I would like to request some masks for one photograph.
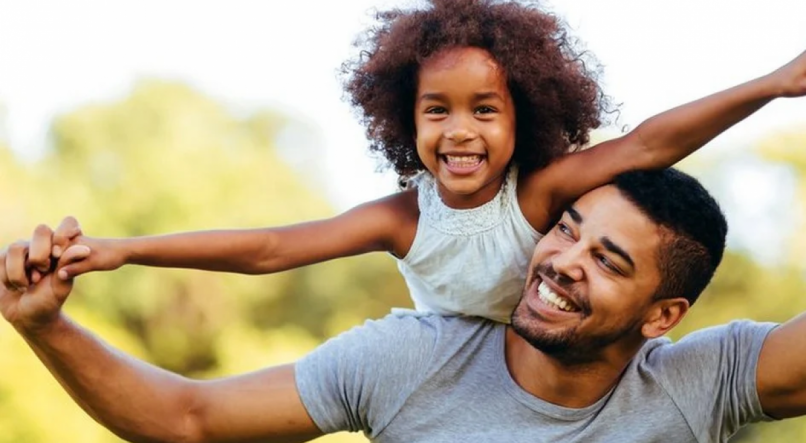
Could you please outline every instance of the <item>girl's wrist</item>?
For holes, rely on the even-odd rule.
[[[116,255],[119,259],[120,266],[131,264],[136,264],[136,253],[134,249],[135,243],[132,239],[113,239],[111,245]]]
[[[764,98],[775,99],[785,96],[785,86],[781,77],[780,73],[776,70],[758,79],[759,83],[760,83],[761,93]]]

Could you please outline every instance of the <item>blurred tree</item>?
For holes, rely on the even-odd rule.
[[[774,134],[761,142],[757,150],[763,158],[769,161],[787,164],[797,179],[797,189],[798,201],[794,209],[801,226],[796,230],[795,237],[790,243],[791,247],[790,253],[791,255],[790,262],[796,264],[806,276],[806,131],[799,129]]]
[[[54,224],[65,214],[76,215],[89,236],[129,236],[164,233],[180,230],[284,225],[333,215],[333,210],[315,188],[301,178],[277,157],[273,141],[287,120],[265,110],[242,118],[184,85],[155,81],[140,83],[129,96],[118,102],[88,106],[57,118],[52,127],[52,143],[44,158],[28,167],[20,163],[5,147],[0,146],[0,199],[6,208],[0,234],[6,240],[27,235],[36,222],[49,219]],[[198,376],[216,376],[295,359],[324,339],[369,318],[381,317],[393,306],[409,306],[407,292],[390,258],[363,256],[269,276],[252,277],[179,270],[128,268],[112,273],[89,275],[80,279],[67,310],[85,310],[106,321],[109,329],[124,327],[125,333],[149,361],[180,373]],[[0,380],[0,411],[17,411],[9,415],[19,418],[0,427],[12,442],[62,441],[39,429],[45,418],[36,412],[44,398],[60,398],[54,409],[78,411],[56,387],[35,398]],[[17,340],[20,359],[13,368],[4,362],[0,368],[22,374],[39,365]],[[74,441],[110,441],[104,430],[104,439],[83,434]],[[32,380],[49,379],[40,369]],[[237,364],[242,358],[252,366]]]

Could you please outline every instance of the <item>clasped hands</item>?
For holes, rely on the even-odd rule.
[[[60,317],[62,306],[68,297],[73,287],[73,280],[61,269],[66,265],[80,261],[88,257],[91,251],[88,246],[72,243],[82,234],[78,223],[72,216],[64,219],[55,231],[45,225],[37,226],[30,240],[21,240],[11,244],[0,251],[0,311],[6,320],[21,332],[35,332],[52,324]]]

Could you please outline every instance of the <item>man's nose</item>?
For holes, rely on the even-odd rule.
[[[552,258],[552,264],[555,271],[560,279],[564,278],[576,282],[582,280],[584,276],[584,272],[582,266],[582,260],[584,252],[584,246],[579,242],[562,251]]]

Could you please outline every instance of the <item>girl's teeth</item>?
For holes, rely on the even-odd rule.
[[[481,160],[481,156],[479,155],[460,156],[452,155],[446,155],[445,157],[448,164],[455,167],[471,167],[475,166],[479,164]]]

